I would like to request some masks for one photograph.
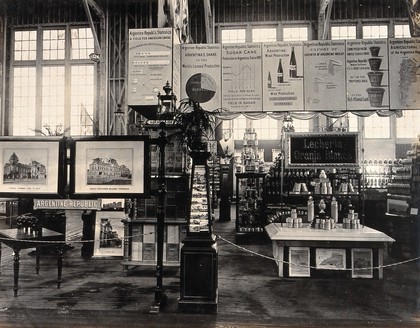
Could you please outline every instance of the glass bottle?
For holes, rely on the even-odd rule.
[[[297,67],[295,55],[294,47],[292,47],[290,59],[289,68],[289,76],[292,78],[296,78],[297,76]]]
[[[279,84],[284,82],[283,70],[281,58],[280,57],[277,71],[277,83]]]

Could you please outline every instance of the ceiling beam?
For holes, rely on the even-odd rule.
[[[206,42],[209,43],[213,43],[215,42],[214,33],[214,20],[211,7],[210,0],[203,0],[204,10],[205,21],[206,37]]]
[[[99,41],[97,32],[95,28],[89,5],[89,3],[94,2],[93,0],[82,0],[88,19],[90,27],[91,28],[94,39],[94,43],[95,51],[96,53],[101,54],[101,47]],[[105,16],[101,16],[99,17],[103,17]]]
[[[105,16],[104,12],[98,3],[94,0],[87,0],[87,2],[91,8],[95,11],[96,15],[100,17],[100,18],[104,18]]]
[[[328,38],[330,30],[330,21],[333,2],[335,0],[320,0],[319,4],[318,25],[318,39],[324,40]]]

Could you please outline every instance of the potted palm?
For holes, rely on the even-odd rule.
[[[185,99],[181,100],[178,109],[176,109],[174,116],[174,123],[178,126],[179,130],[174,136],[178,141],[186,145],[190,151],[207,151],[207,141],[214,135],[215,118],[217,113],[219,113],[218,109],[211,111],[204,110],[200,104],[188,98]]]

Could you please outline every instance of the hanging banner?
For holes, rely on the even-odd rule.
[[[346,110],[345,65],[345,41],[309,41],[304,43],[304,72],[305,110]]]
[[[173,59],[172,63],[173,67],[172,78],[172,86],[173,94],[177,96],[181,94],[181,46],[182,45],[177,42],[175,37],[173,48]]]
[[[420,109],[420,38],[410,38],[408,39],[389,39],[389,59],[390,81],[390,89],[391,109]]]
[[[262,82],[261,78],[262,60],[262,48],[260,43],[250,43],[246,44],[222,44],[222,108],[232,112],[255,112],[262,111]]]
[[[303,42],[272,42],[270,43],[263,43],[263,77],[266,77],[266,83],[263,82],[263,107],[264,111],[283,111],[304,110],[303,97]]]
[[[375,40],[347,40],[346,45],[347,96],[347,110],[354,110],[389,109],[389,94],[388,49],[387,39],[379,39]]]
[[[181,57],[182,61],[181,90],[181,99],[188,97],[194,101],[198,102],[205,110],[213,110],[221,108],[221,48],[221,44],[183,44]]]
[[[132,106],[141,105],[157,105],[157,93],[162,91],[163,86],[168,82],[173,86],[172,75],[173,67],[172,63],[173,51],[173,28],[149,28],[145,29],[129,29],[129,53],[128,76],[128,105]]]

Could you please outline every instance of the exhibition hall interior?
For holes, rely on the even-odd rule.
[[[420,0],[0,0],[0,224],[0,327],[215,327],[420,327]]]

